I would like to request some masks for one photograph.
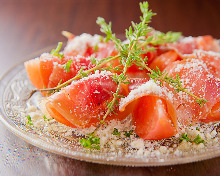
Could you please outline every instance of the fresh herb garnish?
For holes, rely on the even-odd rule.
[[[191,140],[188,138],[188,134],[182,134],[181,138],[179,139],[181,143],[183,140],[186,140],[187,142]]]
[[[112,134],[115,135],[116,135],[120,136],[121,134],[116,127],[115,129],[114,127],[114,130]]]
[[[120,63],[121,73],[115,73],[111,78],[116,82],[117,86],[116,92],[113,93],[113,97],[112,101],[107,103],[107,107],[108,109],[102,119],[100,119],[100,123],[95,130],[90,136],[85,139],[80,139],[80,143],[86,148],[99,148],[95,145],[99,145],[100,139],[94,136],[95,132],[99,129],[102,124],[104,124],[105,119],[110,113],[114,112],[115,106],[119,105],[118,104],[118,100],[123,96],[118,93],[122,84],[129,84],[126,73],[128,68],[135,64],[141,69],[144,69],[149,72],[149,77],[155,81],[155,82],[159,81],[161,85],[164,81],[165,82],[172,86],[176,92],[182,91],[186,93],[195,98],[195,100],[201,107],[208,101],[203,98],[199,98],[190,92],[183,86],[180,78],[177,73],[176,78],[168,77],[168,73],[164,72],[161,72],[158,68],[155,70],[150,69],[147,64],[147,57],[143,58],[139,55],[146,53],[148,51],[154,50],[154,45],[163,44],[176,41],[180,37],[181,33],[174,33],[170,32],[166,33],[159,32],[155,32],[151,35],[148,35],[153,29],[147,25],[151,22],[151,18],[156,14],[149,10],[147,2],[140,3],[140,8],[143,15],[141,18],[141,22],[136,24],[137,23],[132,22],[132,24],[126,32],[127,44],[121,42],[111,30],[111,21],[108,25],[103,18],[99,17],[97,20],[97,24],[99,24],[101,28],[100,31],[106,34],[105,42],[110,40],[114,43],[116,48],[118,51],[118,55],[111,57],[105,58],[99,61],[91,57],[91,61],[95,66],[91,69],[84,71],[82,67],[77,75],[73,78],[54,88],[46,89],[38,89],[41,91],[45,91],[56,90],[70,83],[74,80],[82,78],[87,76],[91,73],[97,70],[105,70],[115,71],[115,69],[111,63],[109,67],[102,67],[114,60],[118,59]],[[61,46],[59,43],[57,48],[51,52],[51,54],[59,56],[59,51]],[[187,133],[180,138],[180,140],[189,140]],[[71,62],[65,64],[66,71],[69,72]],[[39,90],[34,90],[32,94]],[[130,136],[130,131],[126,134]]]
[[[62,59],[64,55],[60,53],[59,52],[62,46],[62,42],[59,42],[55,50],[54,48],[50,53],[52,55],[59,57],[61,59]]]
[[[131,130],[127,131],[129,132],[125,131],[124,135],[127,137],[130,137],[133,133],[133,131]]]
[[[27,118],[27,123],[25,124],[32,126],[33,125],[32,120],[30,115],[28,115]]]
[[[63,65],[64,70],[68,73],[70,72],[70,67],[73,60],[71,58],[67,63]]]
[[[198,133],[197,137],[191,142],[197,143],[195,144],[205,143],[205,141],[201,139],[201,137]]]
[[[49,121],[49,119],[44,115],[43,117],[44,121]]]
[[[198,144],[203,143],[205,143],[205,141],[200,138],[202,137],[198,134],[196,138],[194,140],[190,140],[188,136],[188,134],[182,134],[182,137],[179,139],[181,143],[183,140],[187,140],[185,141]]]
[[[98,50],[98,45],[97,43],[94,47],[94,52],[97,52]]]
[[[100,138],[99,138],[95,136],[90,135],[86,138],[79,139],[79,141],[84,148],[91,149],[95,149],[100,150]]]

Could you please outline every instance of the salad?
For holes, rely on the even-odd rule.
[[[183,152],[203,150],[207,146],[218,145],[218,126],[220,118],[220,46],[219,41],[210,36],[190,37],[183,37],[181,33],[173,32],[164,33],[157,31],[149,26],[151,19],[155,14],[148,8],[148,3],[144,2],[139,4],[143,15],[140,23],[132,22],[132,26],[126,31],[126,40],[121,42],[111,30],[111,23],[107,24],[103,18],[98,17],[97,22],[105,36],[85,34],[76,36],[68,32],[62,32],[68,39],[67,45],[61,53],[62,43],[58,43],[57,48],[48,53],[44,53],[39,57],[25,62],[25,66],[29,79],[36,89],[32,91],[31,98],[38,96],[40,111],[32,106],[27,109],[27,124],[31,127],[37,127],[40,115],[44,121],[44,130],[49,130],[55,123],[59,126],[58,130],[69,131],[64,135],[77,135],[79,139],[78,143],[86,149],[91,150],[117,151],[124,150],[130,150],[141,156],[175,153],[180,156]],[[41,91],[41,94],[34,94]]]

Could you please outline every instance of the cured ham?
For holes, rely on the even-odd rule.
[[[220,50],[219,41],[213,38],[212,36],[206,35],[207,36],[191,37],[186,37],[182,39],[175,43],[168,44],[168,48],[175,49],[178,53],[183,54],[191,54],[195,51],[193,50],[200,50],[207,51],[220,52]]]
[[[203,97],[208,101],[201,107],[195,100],[195,98],[183,92],[179,92],[174,95],[174,106],[177,112],[178,120],[183,124],[191,124],[200,120],[206,119],[209,115],[209,121],[215,121],[216,119],[220,120],[219,115],[216,111],[219,111],[220,91],[220,80],[212,75],[210,68],[206,64],[206,63],[201,60],[195,59],[190,60],[180,61],[173,63],[166,69],[169,77],[175,77],[177,73],[179,75],[184,86],[189,91],[195,95],[200,98]],[[167,85],[165,86],[170,87],[170,90],[174,91],[174,89]]]
[[[205,62],[207,66],[214,76],[218,77],[219,79],[220,77],[220,53],[213,52],[211,51],[196,50],[192,53],[194,54],[185,55],[184,57],[190,59],[190,58],[193,59],[199,59]]]
[[[109,72],[100,72],[102,73],[97,73],[88,77],[72,83],[72,84],[64,88],[59,92],[52,95],[46,99],[41,103],[41,108],[44,114],[46,114],[54,118],[59,122],[71,127],[78,128],[84,128],[88,127],[92,125],[96,127],[105,114],[107,110],[107,103],[113,99],[113,93],[111,93],[116,91],[117,87],[116,83],[111,78],[112,74]],[[112,113],[107,117],[106,122],[110,120],[115,119],[121,120],[128,116],[130,112],[129,110],[124,112],[120,113],[117,108],[113,110],[119,115]],[[122,95],[126,95],[126,91],[123,89],[121,89],[120,92]]]
[[[132,120],[136,127],[135,131],[141,138],[148,139],[161,139],[168,138],[174,135],[177,129],[176,123],[177,121],[182,125],[189,125],[199,121],[208,122],[220,120],[220,80],[214,77],[205,63],[201,60],[194,59],[192,60],[188,60],[173,62],[170,66],[166,68],[168,76],[176,78],[177,73],[180,77],[182,83],[187,90],[199,97],[203,97],[208,101],[201,107],[195,100],[195,98],[182,91],[175,93],[175,90],[171,85],[165,84],[161,87],[151,80],[135,89],[131,90],[130,94],[120,102],[120,110],[123,111],[125,107],[131,103],[135,102],[135,107],[132,113]]]
[[[154,81],[151,80],[146,83],[131,91],[128,96],[122,99],[119,107],[120,111],[124,111],[127,106],[132,103],[136,105],[132,113],[132,121],[135,126],[135,131],[138,136],[144,139],[153,140],[157,140],[167,138],[169,138],[177,133],[177,119],[174,107],[172,101],[173,93],[168,90],[167,88],[158,86]]]
[[[33,59],[24,63],[28,76],[30,80],[37,89],[50,88],[55,87],[60,83],[62,83],[68,80],[76,75],[81,68],[82,67],[86,70],[90,69],[91,68],[95,66],[91,63],[91,60],[82,56],[77,56],[63,57],[61,60],[59,57],[51,55],[52,54],[44,53],[46,54],[42,54],[40,58]],[[68,67],[70,68],[65,68],[66,64],[70,61],[71,61]]]

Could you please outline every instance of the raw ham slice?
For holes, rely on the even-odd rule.
[[[113,98],[113,92],[115,92],[117,88],[116,84],[111,77],[113,75],[109,72],[102,72],[99,74],[97,73],[88,77],[72,83],[72,84],[64,88],[59,92],[52,95],[45,100],[41,104],[42,110],[44,114],[48,114],[59,122],[72,127],[79,128],[83,128],[88,127],[92,125],[97,126],[98,124],[105,114],[107,110],[107,102],[110,102]],[[107,117],[106,122],[110,120],[115,119],[121,120],[128,116],[131,111],[131,108],[121,113],[117,108],[114,110],[117,115],[112,113]],[[119,94],[126,95],[126,91],[121,89]]]
[[[214,76],[218,77],[219,79],[220,77],[220,53],[213,52],[211,51],[195,50],[193,54],[188,55],[184,55],[185,58],[190,59],[188,58],[195,59],[199,59],[205,62],[207,66]]]
[[[209,117],[209,121],[216,121],[216,119],[220,120],[218,113],[216,113],[216,109],[219,109],[220,95],[220,80],[212,75],[210,70],[206,63],[201,60],[195,59],[190,60],[178,61],[173,63],[168,67],[166,69],[168,73],[168,76],[175,78],[177,73],[180,77],[183,85],[188,91],[201,98],[205,98],[208,102],[203,105],[201,108],[200,104],[199,106],[193,97],[181,91],[174,94],[174,99],[173,103],[175,108],[177,112],[178,121],[182,124],[188,125],[199,121],[200,120],[206,119],[209,114],[213,114]],[[174,91],[174,89],[168,85],[164,84],[171,90]],[[214,115],[217,114],[217,116]]]
[[[55,56],[53,56],[47,53],[43,53],[40,58],[36,58],[25,62],[24,64],[29,78],[33,85],[38,89],[40,89],[47,88],[49,82],[49,78],[50,76],[53,71],[54,63],[60,64],[61,62],[59,58]]]
[[[172,49],[174,49],[180,54],[192,54],[196,48],[201,50],[208,51],[220,52],[220,47],[219,42],[212,37],[213,36],[205,35],[207,36],[191,37],[186,37],[179,41],[175,43],[168,44],[167,46]]]
[[[40,58],[33,59],[24,63],[26,69],[30,80],[37,89],[50,88],[55,87],[60,83],[62,83],[68,80],[76,75],[82,66],[85,70],[91,69],[90,68],[94,67],[90,60],[82,56],[70,57],[64,57],[61,59],[56,56],[50,55],[52,54],[44,53],[46,54],[42,54]],[[68,71],[64,68],[65,64],[71,60],[71,63]]]
[[[120,111],[124,111],[127,106],[134,103],[134,109],[132,113],[132,121],[135,126],[135,131],[138,136],[144,139],[155,140],[163,139],[168,138],[176,134],[177,122],[175,110],[172,104],[173,93],[169,91],[166,87],[161,87],[154,82],[151,80],[144,84],[143,84],[136,89],[132,90],[127,97],[123,98],[120,102],[120,106],[119,107]]]
[[[164,71],[164,70],[170,63],[178,60],[182,60],[182,56],[181,58],[178,53],[174,50],[172,50],[167,52],[163,54],[162,54],[155,58],[149,66],[152,69],[156,70],[156,67],[160,69],[161,72]]]
[[[106,42],[106,43],[101,41],[101,36],[97,35],[92,36],[92,35],[84,33],[79,36],[77,36],[68,41],[67,45],[64,50],[64,55],[67,56],[75,56],[80,55],[86,57],[90,56],[92,55],[98,59],[102,59],[111,56],[113,56],[115,51],[115,47],[113,43],[114,42]]]

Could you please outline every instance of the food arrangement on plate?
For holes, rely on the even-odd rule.
[[[126,40],[122,41],[113,34],[111,28],[111,23],[107,24],[103,18],[98,17],[97,22],[106,37],[97,35],[83,34],[77,37],[67,31],[62,34],[68,38],[67,46],[60,52],[63,43],[58,43],[57,48],[48,53],[44,53],[39,57],[25,62],[25,66],[29,79],[36,89],[32,91],[25,110],[26,117],[22,119],[30,129],[40,129],[45,132],[57,131],[62,136],[68,137],[77,136],[78,141],[75,145],[80,146],[89,151],[99,151],[121,155],[133,156],[143,158],[166,156],[170,155],[183,156],[187,153],[205,152],[207,147],[219,145],[218,127],[220,118],[220,46],[219,41],[210,36],[190,37],[184,37],[179,33],[173,32],[163,33],[155,30],[148,25],[155,14],[148,9],[148,2],[142,2],[140,8],[142,13],[141,22],[136,24],[132,22],[132,26],[126,31]]]

